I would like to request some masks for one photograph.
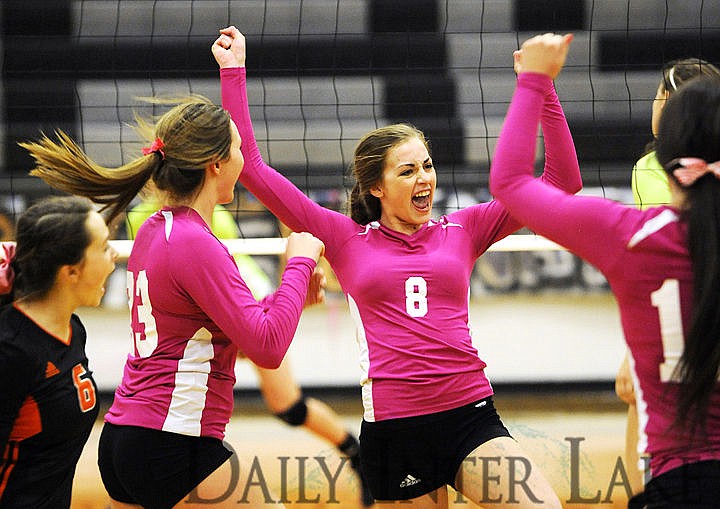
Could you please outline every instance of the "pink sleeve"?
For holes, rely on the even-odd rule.
[[[545,149],[545,163],[544,172],[541,178],[546,182],[569,193],[575,193],[581,190],[582,183],[579,165],[573,140],[561,105],[552,81],[548,79],[545,88],[545,99],[540,122],[543,134]]]
[[[250,360],[261,367],[273,369],[279,366],[295,334],[305,302],[309,281],[316,264],[311,258],[293,257],[288,260],[281,282],[272,299],[261,304],[257,302],[242,279],[232,258],[220,244],[209,246],[205,242],[201,247],[188,241],[172,260],[178,265],[172,270],[182,291],[188,293],[194,301],[212,321]]]
[[[520,77],[500,135],[491,167],[490,178],[490,189],[493,195],[504,204],[512,215],[535,232],[557,242],[594,264],[601,270],[606,271],[617,258],[617,254],[625,248],[620,236],[607,234],[617,224],[622,221],[628,207],[600,198],[575,196],[566,189],[559,189],[542,180],[533,178],[538,122],[542,114],[545,97],[544,88],[550,79],[542,75],[531,73],[522,73]],[[558,174],[562,174],[561,164],[572,164],[571,174],[577,164],[573,148],[572,159],[555,152],[549,156],[552,165],[558,165]],[[561,149],[561,143],[551,150]]]
[[[537,75],[538,80],[530,86],[539,94],[539,117],[525,126],[536,135],[538,120],[542,128],[545,146],[545,165],[541,180],[568,193],[576,193],[582,188],[580,170],[572,137],[562,108],[554,86],[551,80]],[[491,244],[507,236],[520,228],[525,223],[514,213],[511,218],[502,204],[491,202],[460,211],[459,216],[468,215],[467,221],[476,233],[476,243],[480,253],[484,252]],[[534,162],[535,143],[531,148]]]
[[[242,152],[245,159],[245,165],[239,179],[241,183],[283,223],[295,232],[308,231],[325,242],[328,249],[333,248],[329,244],[340,228],[356,228],[355,223],[345,215],[322,207],[309,198],[290,181],[265,163],[255,139],[247,101],[245,68],[224,68],[220,70],[223,107],[228,111],[238,127],[242,142]]]

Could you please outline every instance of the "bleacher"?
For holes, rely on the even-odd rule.
[[[143,111],[136,97],[168,93],[197,92],[219,101],[217,70],[209,49],[218,28],[232,21],[248,38],[249,91],[257,137],[270,162],[302,186],[314,189],[341,188],[355,142],[365,131],[390,122],[409,121],[423,129],[431,140],[440,183],[470,189],[486,185],[489,160],[513,89],[512,52],[529,35],[547,31],[573,31],[576,36],[566,68],[558,81],[558,89],[573,132],[586,186],[628,187],[630,168],[649,140],[650,108],[662,61],[693,54],[714,62],[720,61],[720,3],[685,0],[652,1],[514,0],[258,0],[230,1],[3,0],[0,9],[3,59],[0,194],[35,194],[48,191],[35,180],[24,177],[32,163],[15,143],[61,127],[81,140],[91,155],[106,165],[120,164],[139,147],[128,125],[134,108]]]

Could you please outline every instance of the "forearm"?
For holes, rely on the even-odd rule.
[[[545,165],[542,179],[546,182],[567,192],[573,194],[579,191],[582,187],[582,182],[579,165],[573,139],[563,110],[552,81],[548,80],[548,86],[541,118],[541,124],[545,148]]]
[[[291,343],[298,325],[303,308],[310,278],[316,264],[313,260],[303,257],[293,257],[288,262],[277,291],[269,298],[264,300],[262,304],[262,313],[254,321],[252,336],[256,341],[244,341],[240,347],[244,354],[257,365],[266,368],[273,369],[279,366]]]
[[[246,74],[244,68],[225,68],[220,70],[223,107],[227,109],[237,126],[242,140],[242,152],[245,159],[245,165],[239,179],[241,183],[283,223],[293,231],[308,231],[318,236],[322,234],[319,230],[329,223],[326,217],[328,211],[314,202],[285,177],[265,163],[255,140],[246,91]]]

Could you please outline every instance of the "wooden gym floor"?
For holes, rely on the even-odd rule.
[[[618,459],[624,452],[625,409],[611,390],[594,387],[590,390],[549,390],[545,388],[517,388],[498,386],[496,390],[496,405],[506,425],[550,481],[567,509],[595,508],[599,509],[624,508],[627,502],[622,466],[618,466]],[[290,509],[321,508],[360,509],[357,481],[348,465],[344,465],[333,447],[303,429],[291,428],[268,414],[256,392],[246,391],[238,394],[235,413],[227,429],[227,439],[240,455],[240,467],[233,495],[239,509],[243,506],[241,499],[244,491],[268,489]],[[78,465],[75,481],[72,509],[106,509],[107,501],[96,466],[98,439],[102,423],[98,421]],[[339,413],[348,429],[357,432],[361,417],[359,394],[342,391],[311,393],[315,397],[323,399]],[[476,505],[451,492],[451,509],[474,509]],[[508,467],[500,463],[491,475],[502,475],[502,469]],[[223,494],[199,494],[204,498],[219,497]],[[379,508],[391,504],[375,504]]]

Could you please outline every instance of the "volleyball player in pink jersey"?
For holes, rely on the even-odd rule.
[[[374,498],[379,501],[408,500],[407,507],[426,508],[447,507],[447,485],[452,485],[470,499],[486,507],[559,508],[561,504],[547,481],[504,427],[492,404],[493,391],[484,371],[486,365],[473,344],[468,323],[469,278],[476,259],[493,243],[521,227],[498,202],[482,203],[433,220],[431,215],[436,174],[423,133],[409,125],[392,125],[368,133],[357,145],[353,167],[357,182],[351,196],[351,217],[316,204],[282,175],[264,163],[253,136],[245,88],[245,39],[235,27],[224,28],[211,48],[220,67],[223,103],[237,124],[241,134],[246,165],[239,180],[291,230],[312,232],[326,244],[326,255],[346,295],[356,325],[361,357],[364,416],[361,432],[361,461]],[[542,179],[573,193],[581,188],[579,170],[567,124],[552,83],[544,88],[543,126],[548,139],[546,168]],[[507,473],[488,483],[485,458],[522,459],[527,475],[525,489],[513,490]]]
[[[656,148],[658,160],[668,173],[672,197],[670,205],[641,210],[602,198],[574,196],[532,178],[537,125],[544,110],[544,90],[558,74],[564,62],[569,36],[546,35],[533,38],[523,44],[520,55],[522,69],[495,153],[491,171],[491,192],[521,221],[537,233],[554,240],[595,265],[606,276],[618,302],[623,330],[631,355],[640,424],[641,442],[650,457],[651,478],[646,484],[644,494],[631,501],[631,507],[684,509],[720,507],[720,386],[717,381],[720,358],[720,118],[720,80],[701,77],[686,84],[667,101],[660,122]]]
[[[237,507],[239,497],[230,495],[213,504],[182,499],[197,487],[201,493],[225,493],[232,473],[229,459],[233,452],[222,442],[233,406],[234,366],[239,348],[253,362],[268,369],[279,366],[295,333],[306,298],[313,299],[313,272],[323,251],[323,243],[308,233],[294,234],[288,239],[286,267],[278,290],[258,303],[241,277],[233,257],[209,229],[214,207],[233,200],[234,187],[244,164],[239,133],[227,112],[205,99],[194,96],[167,111],[154,126],[140,121],[139,132],[152,142],[142,156],[119,168],[104,168],[91,161],[68,136],[59,132],[57,142],[44,137],[37,143],[24,144],[38,163],[32,172],[52,186],[107,204],[110,219],[120,214],[150,179],[162,195],[163,208],[147,219],[137,233],[128,262],[127,285],[131,317],[132,346],[112,406],[108,409],[99,447],[99,469],[114,508],[168,509],[174,507]],[[250,490],[249,499],[242,502],[250,507],[282,507],[265,501],[260,490]]]

